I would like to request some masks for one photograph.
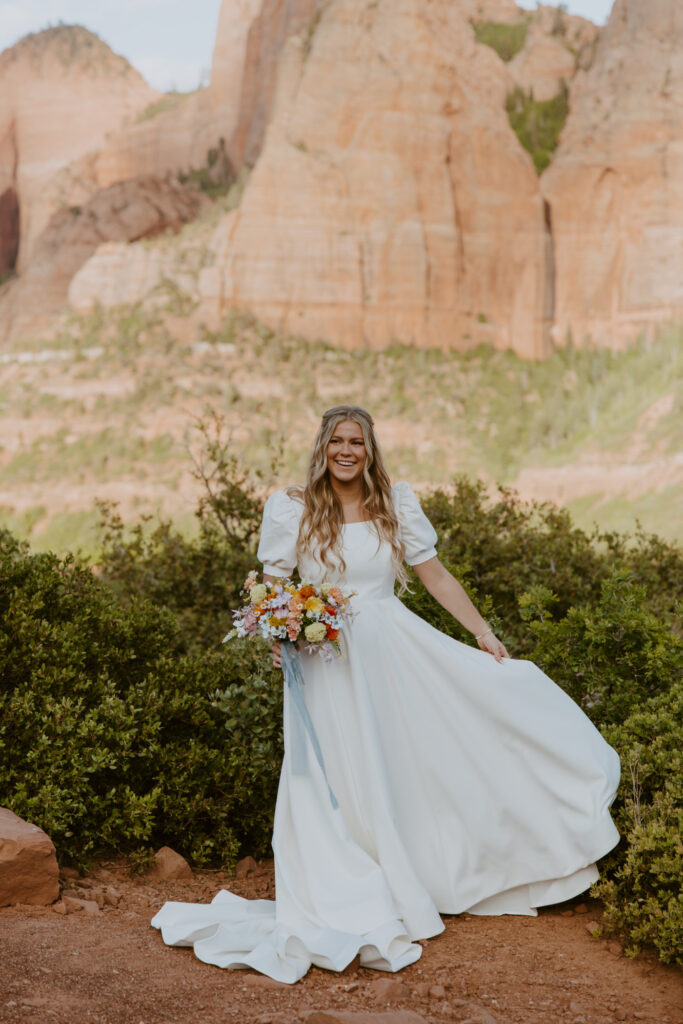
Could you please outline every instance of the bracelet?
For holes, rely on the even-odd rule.
[[[483,633],[478,635],[475,635],[474,639],[478,640],[484,636],[488,633],[493,633],[493,630],[490,628]]]

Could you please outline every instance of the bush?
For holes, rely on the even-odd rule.
[[[508,62],[524,47],[530,19],[526,18],[519,22],[510,24],[487,21],[472,22],[472,24],[477,42],[487,45],[495,50],[501,59]]]
[[[168,842],[198,863],[232,863],[240,852],[267,853],[282,755],[280,673],[272,669],[263,644],[219,646],[247,570],[253,567],[263,501],[218,441],[206,463],[197,463],[207,494],[200,504],[198,537],[185,539],[163,522],[150,534],[142,523],[129,532],[112,508],[104,508],[104,549],[96,577],[90,567],[73,559],[36,554],[0,531],[0,800],[50,832],[63,858],[83,865],[105,851],[141,851]],[[439,534],[438,553],[500,631],[513,657],[531,657],[582,706],[621,756],[624,773],[613,813],[624,840],[600,865],[604,875],[593,891],[605,901],[605,928],[624,933],[630,954],[651,945],[667,963],[681,947],[681,905],[675,882],[680,871],[681,638],[672,628],[680,607],[681,549],[639,530],[633,537],[575,529],[568,513],[549,504],[523,503],[507,488],[491,503],[482,485],[458,478],[450,491],[435,490],[422,503]],[[414,579],[406,603],[438,628],[474,643]]]
[[[625,934],[627,941],[626,953],[633,956],[648,946],[655,947],[662,962],[683,961],[683,897],[680,890],[680,881],[683,874],[683,813],[683,754],[681,748],[680,724],[683,719],[683,688],[678,677],[672,690],[650,698],[622,723],[605,728],[605,738],[621,753],[623,772],[619,795],[614,807],[615,823],[628,840],[610,854],[603,864],[604,875],[592,891],[605,905],[603,930]]]
[[[231,623],[230,610],[238,606],[242,585],[249,571],[258,566],[255,551],[262,515],[262,500],[257,494],[254,483],[240,466],[223,434],[224,424],[219,416],[197,422],[202,449],[193,456],[195,478],[203,483],[204,491],[197,508],[198,536],[189,538],[179,533],[169,521],[161,520],[150,533],[148,516],[128,530],[112,504],[100,503],[102,547],[98,570],[123,599],[142,596],[174,613],[186,650],[203,651],[215,647]]]
[[[561,620],[553,620],[548,609],[555,601],[555,595],[540,583],[519,598],[522,616],[530,620],[531,633],[536,642],[531,658],[582,707],[596,725],[603,727],[623,722],[650,697],[669,692],[675,680],[679,679],[683,665],[683,642],[672,630],[668,621],[648,610],[645,587],[635,584],[630,574],[614,566],[602,583],[598,599],[569,609]]]
[[[511,126],[523,146],[532,156],[537,173],[540,175],[550,163],[569,111],[569,88],[562,78],[560,92],[549,100],[535,101],[530,91],[529,96],[517,85],[506,97],[506,109]]]
[[[237,648],[188,655],[182,631],[172,613],[141,597],[124,600],[72,558],[60,560],[51,555],[32,555],[4,534],[0,548],[0,801],[47,830],[64,860],[85,864],[102,853],[131,851],[169,841],[195,861],[232,863],[241,845],[264,853],[270,837],[266,822],[273,804],[281,757],[278,676],[256,650]],[[212,698],[216,688],[229,693],[244,686],[247,679],[254,713],[266,703],[271,729],[225,729],[225,716]]]

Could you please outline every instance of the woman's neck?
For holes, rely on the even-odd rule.
[[[342,507],[343,518],[345,522],[351,522],[358,521],[364,518],[365,510],[363,506],[363,491],[361,479],[347,482],[341,482],[333,479],[329,482]]]

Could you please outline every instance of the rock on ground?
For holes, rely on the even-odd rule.
[[[25,821],[8,809],[0,807],[0,907],[21,903],[38,905],[51,903],[59,897],[59,871],[54,845],[46,833],[38,827]]]
[[[154,856],[155,863],[151,870],[150,875],[169,881],[174,880],[188,880],[193,877],[193,873],[186,859],[166,845],[158,850]]]

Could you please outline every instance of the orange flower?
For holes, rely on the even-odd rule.
[[[305,599],[314,595],[315,591],[313,586],[308,584],[301,587],[299,593],[301,598]]]
[[[344,599],[341,591],[338,587],[334,586],[330,589],[329,598],[338,605],[343,604]]]
[[[328,624],[327,627],[327,639],[331,641],[337,640],[339,630],[334,628]]]

